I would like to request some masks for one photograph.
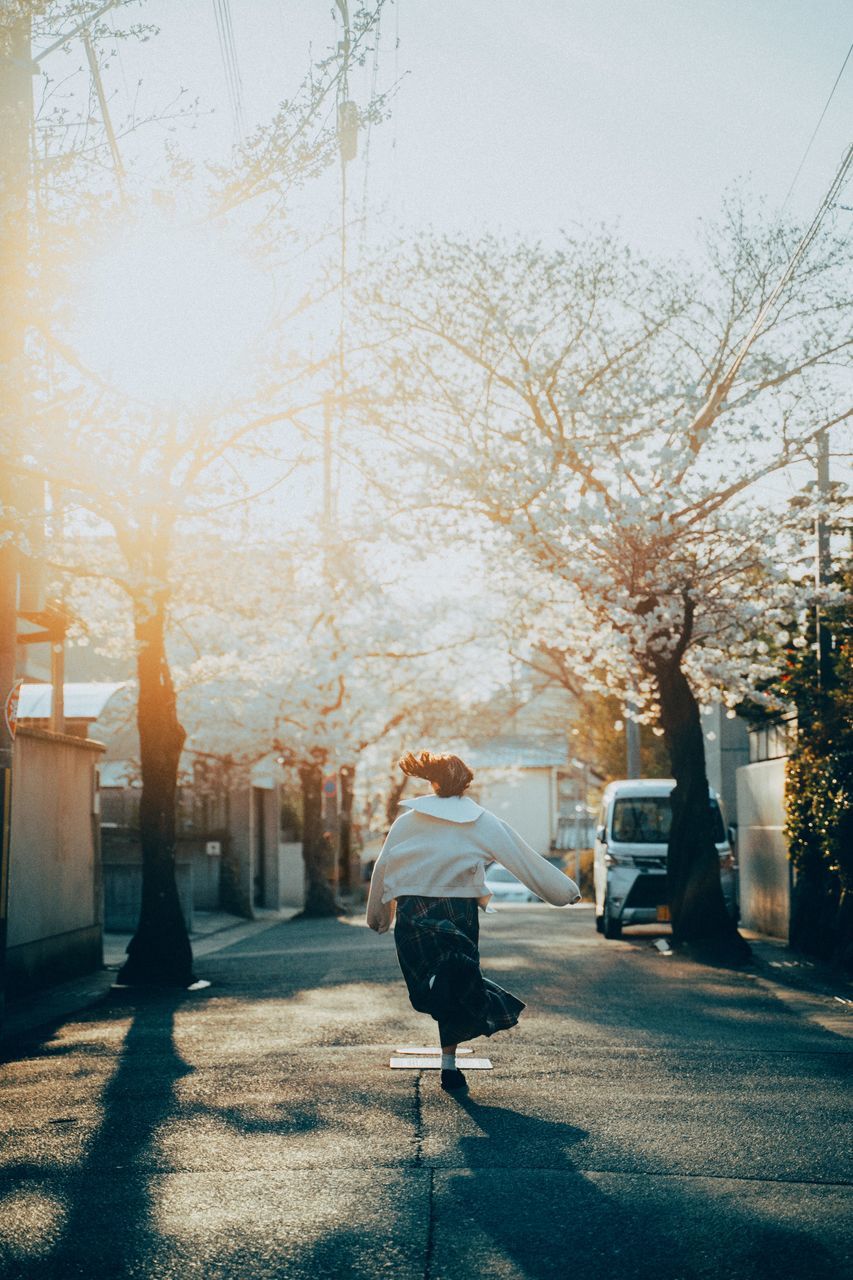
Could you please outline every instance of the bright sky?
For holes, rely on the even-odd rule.
[[[727,186],[742,179],[773,209],[781,206],[853,37],[853,13],[847,0],[519,0],[387,0],[377,54],[351,76],[351,96],[364,105],[373,83],[381,92],[397,84],[389,119],[360,138],[359,157],[349,168],[350,218],[367,210],[366,231],[373,245],[424,226],[471,233],[490,228],[548,239],[571,224],[618,223],[625,239],[648,253],[691,253],[700,217],[714,217]],[[198,95],[200,113],[194,120],[146,126],[120,143],[134,185],[142,192],[160,167],[166,140],[194,157],[227,158],[234,132],[213,0],[133,0],[111,23],[150,21],[161,29],[149,43],[120,42],[118,57],[104,69],[115,124],[119,125],[135,99],[137,116],[161,111],[185,85],[187,102]],[[248,128],[268,120],[282,98],[293,93],[311,61],[326,56],[341,34],[332,0],[229,0]],[[850,139],[853,110],[853,61],[851,57],[789,202],[791,212],[806,218],[814,211]],[[336,167],[297,198],[295,213],[303,231],[338,224],[339,176]],[[78,41],[45,64],[57,79],[85,61]]]
[[[619,222],[625,238],[647,250],[690,250],[697,218],[714,213],[726,186],[743,177],[775,207],[782,202],[853,37],[853,14],[846,0],[559,0],[389,0],[382,22],[376,81],[381,91],[400,79],[390,119],[371,133],[366,200],[372,235],[429,224],[441,229],[470,231],[490,227],[547,237],[571,223]],[[161,33],[147,45],[124,44],[108,79],[118,116],[142,78],[142,105],[164,104],[181,83],[215,114],[200,119],[195,134],[177,138],[185,148],[221,154],[231,142],[231,120],[212,0],[139,0],[127,13],[159,24]],[[337,38],[332,0],[229,0],[248,124],[266,120],[280,99],[293,90],[311,58],[324,55]],[[811,214],[848,144],[853,110],[852,57],[789,203],[795,214]],[[334,214],[335,174],[313,190],[306,216]],[[156,127],[128,144],[140,161],[162,147],[163,133]],[[374,71],[372,58],[352,79],[352,96],[364,103]],[[365,189],[364,138],[358,160],[349,171],[357,209]],[[61,53],[51,61],[56,71],[72,60]]]

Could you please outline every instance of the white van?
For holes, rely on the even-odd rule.
[[[671,821],[670,795],[676,783],[671,779],[618,780],[608,785],[603,795],[594,848],[594,872],[596,928],[610,939],[619,938],[624,925],[669,921],[666,868],[668,839]],[[715,842],[720,858],[721,883],[726,906],[733,918],[737,917],[737,869],[732,847],[726,833],[717,795],[712,790],[709,797],[713,816]]]

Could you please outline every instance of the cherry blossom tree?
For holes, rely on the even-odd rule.
[[[130,603],[136,664],[142,785],[140,828],[143,856],[143,901],[140,922],[120,976],[124,982],[186,984],[192,979],[192,954],[178,905],[174,874],[176,786],[184,740],[167,642],[175,607],[177,547],[194,531],[229,522],[229,512],[286,483],[313,447],[320,407],[330,380],[331,356],[297,339],[295,319],[329,286],[320,270],[306,291],[286,268],[303,247],[289,234],[285,198],[292,189],[327,168],[339,154],[334,112],[328,112],[344,73],[342,60],[334,54],[317,65],[266,127],[257,129],[226,165],[205,167],[169,148],[161,180],[153,189],[112,185],[115,165],[90,186],[92,152],[105,149],[105,136],[52,161],[65,180],[40,191],[39,253],[33,287],[38,296],[28,339],[34,369],[28,437],[17,440],[10,462],[18,481],[46,482],[72,522],[86,509],[114,539],[120,562],[105,570]],[[126,242],[134,252],[154,224],[154,244],[146,262],[138,253],[130,276],[105,270],[104,291],[118,301],[148,303],[121,334],[119,322],[101,328],[100,342],[116,337],[116,354],[135,385],[95,365],[78,339],[80,319],[92,311],[92,266],[107,243]],[[146,356],[147,343],[175,319],[174,284],[164,272],[164,256],[180,271],[206,238],[223,243],[230,238],[240,249],[198,267],[196,283],[212,282],[216,297],[204,294],[175,336],[174,346],[189,353],[184,370],[173,349]],[[247,292],[230,272],[238,257],[243,280],[283,276],[291,281],[260,329],[248,333],[240,328]],[[167,362],[177,374],[192,373],[202,396],[156,395],[152,384]],[[355,16],[348,57],[355,60],[367,50],[380,4]],[[36,5],[42,25],[95,13],[95,5]],[[220,319],[220,344],[205,343],[200,323],[205,305]],[[207,562],[209,586],[215,593],[218,565]],[[366,108],[371,119],[382,113],[376,101]]]
[[[356,772],[365,753],[376,747],[399,755],[403,745],[430,728],[457,726],[490,638],[485,621],[474,619],[453,600],[412,601],[404,583],[380,572],[349,530],[333,547],[327,539],[300,537],[297,544],[241,550],[229,615],[228,653],[222,653],[221,602],[212,602],[203,582],[195,607],[190,589],[181,592],[182,629],[202,655],[181,668],[181,715],[195,747],[225,753],[245,765],[273,752],[298,776],[303,801],[303,854],[306,872],[306,917],[339,913],[334,886],[347,888],[351,870],[347,841]],[[322,791],[323,779],[335,774],[340,792],[337,819],[342,829],[337,863]],[[265,589],[276,567],[285,566],[274,591]]]
[[[535,593],[539,606],[532,640],[571,653],[583,683],[632,702],[641,718],[661,723],[675,781],[668,873],[674,936],[683,942],[711,940],[744,949],[724,906],[711,827],[700,703],[720,699],[731,709],[770,675],[769,641],[790,615],[796,589],[786,573],[785,516],[760,483],[809,453],[817,433],[850,418],[849,249],[840,228],[824,230],[776,295],[796,234],[745,212],[734,200],[708,234],[704,264],[692,274],[676,265],[645,262],[607,234],[563,241],[555,248],[494,239],[426,241],[404,256],[373,293],[373,312],[388,332],[384,366],[389,428],[412,468],[420,458],[424,505],[455,506],[482,519],[526,594]],[[749,334],[767,302],[758,332]]]

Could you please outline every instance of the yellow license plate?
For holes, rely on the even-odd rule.
[[[671,919],[670,909],[668,905],[657,906],[657,922],[669,922]]]

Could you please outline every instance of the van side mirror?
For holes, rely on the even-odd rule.
[[[606,830],[604,825],[599,825],[596,829],[596,839],[600,841],[600,842],[604,842],[605,838]]]

